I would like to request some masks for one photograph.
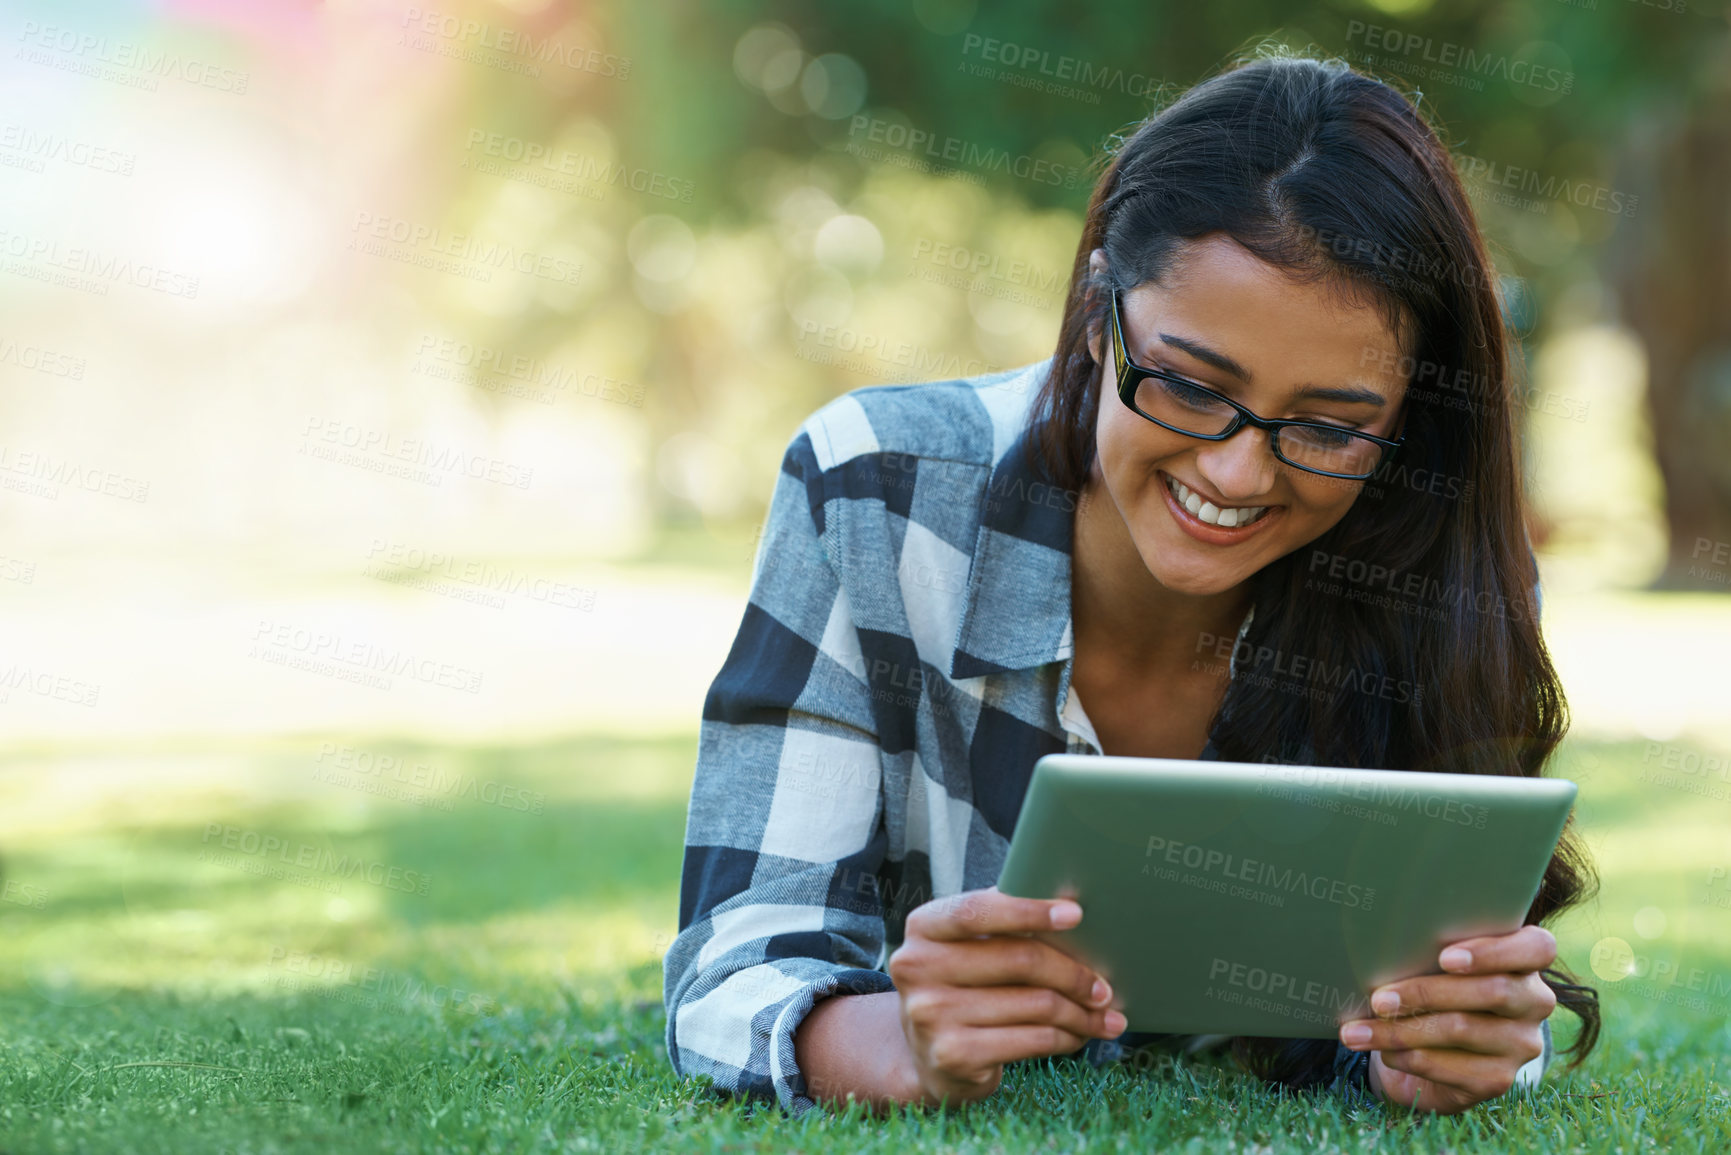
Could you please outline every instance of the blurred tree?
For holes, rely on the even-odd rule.
[[[1648,402],[1655,435],[1655,457],[1664,481],[1670,543],[1666,568],[1655,584],[1669,588],[1726,589],[1724,556],[1731,540],[1731,45],[1720,42],[1721,55],[1702,91],[1647,111],[1630,126],[1625,158],[1628,169],[1649,188],[1639,226],[1612,249],[1611,261],[1625,316],[1644,342],[1648,361]]]
[[[1573,292],[1610,276],[1652,352],[1654,425],[1670,499],[1673,571],[1702,536],[1731,540],[1731,484],[1708,430],[1723,438],[1727,373],[1724,292],[1725,95],[1699,96],[1700,78],[1727,75],[1725,13],[1688,0],[1241,0],[1230,5],[1130,2],[1061,7],[1032,0],[851,0],[673,0],[593,8],[606,44],[636,62],[628,81],[540,94],[514,117],[525,137],[554,140],[564,124],[604,119],[623,161],[679,176],[697,190],[691,203],[609,206],[604,227],[618,245],[631,231],[631,214],[678,214],[699,236],[751,234],[778,247],[788,259],[757,268],[785,289],[810,268],[776,213],[786,189],[765,184],[783,162],[848,211],[878,166],[926,159],[910,148],[873,161],[849,153],[873,123],[895,123],[973,148],[1077,169],[1074,183],[1019,178],[991,168],[974,172],[996,201],[1081,214],[1103,148],[1165,101],[1266,40],[1346,60],[1413,95],[1456,152],[1503,273],[1522,297],[1524,341],[1545,341],[1566,301],[1598,296]],[[609,302],[659,333],[641,375],[655,383],[645,414],[656,442],[704,425],[753,374],[715,375],[716,358],[741,355],[702,304],[646,307],[624,291]],[[494,340],[531,348],[561,341],[595,302],[498,317]],[[851,373],[807,359],[791,368],[834,393],[858,383]],[[1590,197],[1642,190],[1638,211],[1607,211]],[[557,3],[524,20],[555,28],[567,10]],[[1636,130],[1639,147],[1620,149],[1635,109],[1652,109]],[[796,346],[797,326],[784,316],[777,354]],[[1536,63],[1564,84],[1521,83]],[[1605,263],[1610,246],[1636,254],[1613,271]],[[773,40],[774,68],[753,52]],[[964,329],[954,351],[977,356]],[[585,217],[589,206],[569,205],[572,220]],[[617,252],[610,267],[630,277]],[[854,98],[837,99],[853,77]]]

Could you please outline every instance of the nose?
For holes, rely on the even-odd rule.
[[[1255,504],[1273,489],[1278,465],[1266,431],[1248,425],[1223,441],[1201,443],[1196,459],[1199,473],[1226,500],[1235,504]]]

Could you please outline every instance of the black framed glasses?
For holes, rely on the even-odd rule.
[[[1266,431],[1276,458],[1295,468],[1328,477],[1361,480],[1373,476],[1398,450],[1405,439],[1389,440],[1319,422],[1265,419],[1220,393],[1175,374],[1138,365],[1128,358],[1121,320],[1120,290],[1112,291],[1113,344],[1119,396],[1126,406],[1141,416],[1172,431],[1210,441],[1226,441],[1247,424]]]

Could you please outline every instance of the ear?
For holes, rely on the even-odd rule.
[[[1090,324],[1088,345],[1091,356],[1096,365],[1104,363],[1102,337],[1103,323]],[[1096,275],[1104,273],[1109,266],[1103,249],[1097,248],[1090,253],[1089,263],[1090,273]]]

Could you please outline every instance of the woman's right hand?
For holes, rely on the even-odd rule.
[[[1111,1007],[1114,996],[1109,984],[1090,967],[1031,935],[1074,927],[1081,919],[1081,907],[1069,897],[1044,900],[1003,895],[995,886],[933,900],[909,912],[902,945],[890,956],[887,968],[899,994],[901,1023],[921,1096],[928,1105],[986,1098],[997,1090],[1005,1063],[1024,1058],[1072,1053],[1095,1037],[1116,1038],[1127,1027],[1124,1015]]]

